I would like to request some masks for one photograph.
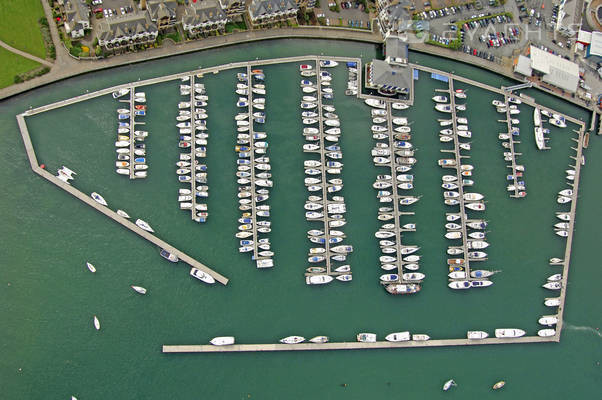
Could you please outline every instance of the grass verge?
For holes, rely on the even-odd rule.
[[[25,73],[41,66],[41,64],[15,54],[3,48],[0,48],[0,65],[4,66],[0,70],[0,88],[7,87],[15,83],[15,76],[19,74]]]
[[[2,0],[0,10],[0,39],[13,47],[26,52],[43,59],[47,56],[42,35],[38,21],[44,14],[43,8],[40,0]]]

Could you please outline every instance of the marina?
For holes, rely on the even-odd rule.
[[[559,341],[562,327],[562,315],[567,283],[577,194],[583,147],[584,123],[569,116],[562,116],[565,120],[579,126],[575,160],[574,173],[572,181],[574,187],[571,196],[569,226],[566,230],[567,234],[565,252],[562,262],[555,264],[563,266],[560,294],[560,304],[555,335],[545,337],[525,336],[520,338],[502,339],[493,338],[480,340],[476,342],[465,339],[457,339],[403,342],[399,343],[380,342],[366,343],[345,342],[341,343],[332,342],[321,344],[307,344],[287,345],[283,344],[214,346],[209,351],[202,346],[164,346],[164,352],[215,351],[249,351],[334,349],[353,348],[406,347],[506,343],[517,343]],[[220,275],[212,271],[145,231],[116,213],[97,203],[92,199],[41,168],[38,164],[25,125],[25,117],[73,103],[110,93],[125,87],[134,87],[152,84],[198,74],[216,73],[223,69],[228,69],[245,67],[249,71],[251,67],[251,62],[225,65],[161,78],[157,78],[107,89],[27,111],[17,117],[32,169],[37,173],[90,205],[134,232],[176,255],[181,259],[196,268],[203,269],[219,281]],[[461,144],[457,134],[459,133],[454,96],[454,80],[483,88],[507,97],[507,93],[502,90],[437,70],[440,75],[449,77],[449,90],[452,119],[452,129],[455,133],[453,141],[456,164],[454,168],[458,182],[464,177],[461,161],[465,156],[460,154]],[[476,242],[467,236],[467,224],[478,221],[467,216],[463,187],[459,185],[458,190],[459,212],[461,225],[463,254],[468,256],[469,244]],[[282,62],[291,62],[291,58],[282,60],[255,60],[252,66],[274,64]],[[557,114],[554,110],[548,109],[521,95],[523,103]],[[321,60],[320,56],[293,57],[294,62],[310,60]],[[469,261],[475,261],[466,257],[465,268],[467,280],[471,282]],[[427,67],[411,65],[414,69],[431,72],[436,71]],[[361,70],[361,60],[341,58],[345,62],[351,60],[358,63],[358,75]],[[387,133],[393,127],[390,113],[387,122]],[[318,96],[320,114],[323,108],[322,96]],[[375,98],[361,94],[357,94],[360,99]],[[396,252],[400,251],[402,242],[398,239]],[[321,135],[323,127],[323,115],[319,123]],[[326,196],[322,196],[323,206],[327,204]],[[325,228],[329,221],[328,217],[324,217]],[[321,161],[326,151],[321,150]],[[389,146],[392,146],[392,139],[389,135]],[[401,232],[397,221],[395,229]],[[316,62],[316,71],[321,70]],[[398,208],[395,218],[400,216]],[[222,277],[222,284],[228,280]],[[249,104],[253,103],[249,94]],[[324,162],[320,168],[324,169]],[[389,168],[395,167],[391,163]]]

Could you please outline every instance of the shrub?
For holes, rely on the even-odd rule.
[[[79,57],[82,52],[82,49],[83,48],[74,46],[75,47],[71,47],[69,51],[71,55],[72,55],[75,57]]]
[[[102,48],[98,45],[96,45],[95,48],[95,55],[96,57],[100,57],[102,54]]]
[[[20,75],[15,75],[14,79],[14,83],[19,83],[23,82],[23,77],[22,79]]]
[[[48,53],[49,53],[49,57],[52,59],[56,59],[56,49],[54,45],[50,45]]]

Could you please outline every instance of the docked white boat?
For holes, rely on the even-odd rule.
[[[320,344],[321,343],[326,343],[329,341],[329,337],[327,336],[316,336],[310,339],[309,338],[309,342]]]
[[[481,200],[485,197],[482,194],[478,193],[464,193],[463,198],[464,196],[464,200],[469,201],[476,201]]]
[[[468,331],[467,333],[467,337],[468,339],[479,340],[487,338],[489,336],[487,332],[481,331]]]
[[[557,307],[561,305],[561,299],[558,297],[554,297],[556,298],[545,298],[544,303],[545,306],[552,307]]]
[[[410,334],[410,332],[406,331],[402,332],[396,332],[388,334],[385,338],[386,341],[393,342],[409,341],[411,339]]]
[[[495,337],[498,338],[515,338],[524,336],[526,333],[524,330],[512,328],[504,328],[502,329],[495,329]]]
[[[471,287],[470,281],[464,280],[457,280],[448,283],[448,287],[452,289],[459,290],[472,288]]]
[[[284,344],[296,344],[304,342],[306,340],[304,337],[300,336],[290,336],[280,339],[280,342]]]
[[[314,275],[310,276],[306,276],[306,284],[311,285],[317,285],[330,283],[334,279],[332,276],[326,275]]]
[[[451,113],[452,110],[451,105],[447,104],[436,104],[435,106],[435,110],[446,113]]]
[[[382,100],[378,99],[370,98],[366,98],[364,103],[371,107],[375,108],[384,109],[386,106],[386,102]]]
[[[432,100],[437,103],[446,103],[448,100],[447,96],[441,95],[437,95],[433,97],[432,96]]]
[[[569,234],[568,231],[564,230],[559,230],[555,231],[556,234],[561,237],[568,237]]]
[[[550,281],[552,282],[548,282],[541,286],[544,288],[551,290],[560,290],[562,287],[562,283],[558,281]]]
[[[99,194],[95,192],[92,192],[91,195],[92,198],[98,203],[104,206],[107,206],[107,203],[103,197]]]
[[[430,336],[426,334],[413,334],[412,336],[412,340],[415,341],[426,341],[430,340]]]
[[[558,317],[555,315],[550,315],[548,316],[541,316],[543,317],[539,318],[538,323],[541,325],[552,326],[557,324],[558,322]]]
[[[404,110],[409,108],[409,105],[405,103],[397,102],[393,102],[391,105],[392,108],[398,110]]]
[[[542,329],[537,332],[538,336],[543,337],[550,337],[555,335],[556,333],[557,332],[553,329],[548,328],[546,329]]]
[[[232,345],[235,343],[235,337],[231,336],[225,336],[221,337],[216,337],[210,340],[210,344],[217,346],[221,346]]]
[[[154,232],[154,231],[147,222],[144,221],[140,219],[137,219],[135,222],[140,228],[145,230],[149,232]]]
[[[356,338],[358,342],[376,342],[377,336],[376,334],[372,333],[361,333],[357,334]]]
[[[210,275],[198,269],[193,267],[190,271],[190,275],[208,284],[212,284],[215,283],[215,279]]]

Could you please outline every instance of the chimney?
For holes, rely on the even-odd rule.
[[[146,10],[147,7],[146,0],[140,0],[140,9],[142,10]]]

